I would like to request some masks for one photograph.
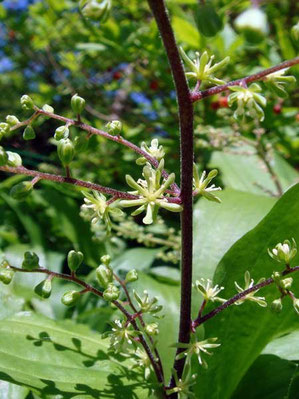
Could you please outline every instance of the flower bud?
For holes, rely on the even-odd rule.
[[[51,106],[47,104],[46,104],[42,107],[43,111],[50,113],[54,113],[54,108]]]
[[[299,21],[297,24],[292,27],[291,31],[293,38],[297,41],[299,41]]]
[[[107,266],[109,266],[110,265],[111,259],[110,255],[106,254],[107,255],[103,255],[101,258],[101,262]]]
[[[111,7],[111,0],[101,0],[103,1],[97,0],[81,0],[80,4],[82,8],[81,9],[83,16],[94,20],[101,20],[101,22],[105,22],[108,17]]]
[[[7,114],[6,119],[7,124],[8,124],[12,127],[21,122],[19,120],[16,116],[12,115],[8,115]]]
[[[200,3],[196,10],[195,19],[199,30],[204,36],[208,37],[212,37],[216,35],[223,27],[223,23],[221,19],[217,13],[212,5],[207,3]]]
[[[11,167],[17,167],[22,166],[22,159],[20,155],[16,153],[9,151],[7,151],[8,160],[7,165]]]
[[[105,300],[110,302],[118,299],[120,294],[120,290],[113,284],[111,282],[103,293],[103,297]]]
[[[33,189],[33,186],[31,182],[25,181],[24,181],[13,186],[10,191],[10,196],[16,200],[17,200],[21,201],[26,199],[29,196]]]
[[[85,100],[81,97],[76,94],[71,98],[71,105],[73,112],[77,115],[82,113],[85,107]]]
[[[122,129],[122,123],[118,120],[113,120],[115,121],[108,122],[106,125],[107,130],[109,134],[114,135],[119,135],[121,133]]]
[[[108,266],[104,264],[100,264],[98,268],[96,270],[96,275],[99,283],[101,287],[106,288],[107,288],[109,284],[113,282],[113,273],[112,269]]]
[[[5,136],[9,135],[10,131],[10,125],[8,123],[2,122],[0,124],[0,132],[1,136]]]
[[[38,255],[35,252],[27,251],[24,254],[24,259],[22,264],[22,268],[26,269],[31,270],[35,269],[39,267],[39,259]]]
[[[25,129],[23,133],[23,139],[26,140],[31,140],[35,138],[36,136],[34,129],[33,130],[32,126],[28,125]]]
[[[5,166],[8,162],[8,156],[6,152],[3,147],[0,146],[0,166]]]
[[[277,313],[281,312],[283,307],[282,305],[282,301],[280,297],[279,299],[274,300],[271,304],[271,310]]]
[[[146,324],[145,330],[147,334],[152,335],[158,335],[159,333],[158,324],[156,323],[152,323],[147,325]]]
[[[74,306],[79,299],[80,297],[80,292],[78,291],[73,290],[65,293],[64,294],[61,299],[62,304],[66,305],[64,306],[70,306],[68,307]]]
[[[66,125],[58,127],[55,131],[54,138],[58,141],[62,139],[67,139],[69,136],[69,129]]]
[[[299,314],[299,299],[297,298],[296,297],[293,301],[293,305],[296,312],[297,313]]]
[[[136,270],[134,269],[130,270],[126,275],[125,282],[134,282],[138,280],[138,274]]]
[[[275,260],[279,262],[286,263],[284,264],[289,265],[292,260],[295,256],[297,252],[297,247],[296,242],[293,238],[292,240],[292,244],[289,240],[286,240],[282,243],[278,243],[272,250],[268,249],[268,252],[271,257]]]
[[[14,271],[8,266],[7,262],[2,262],[1,266],[0,267],[0,280],[3,284],[8,285],[12,280],[14,275]]]
[[[74,272],[77,270],[83,261],[84,256],[82,252],[78,251],[79,252],[72,250],[68,253],[67,262],[68,260],[68,266],[71,271]]]
[[[244,34],[247,41],[254,44],[261,42],[269,32],[269,29],[266,14],[260,9],[256,7],[253,7],[248,9],[239,15],[235,20],[235,26],[238,31]]]
[[[52,278],[47,278],[40,283],[34,288],[34,292],[39,296],[46,299],[50,297],[52,290]]]
[[[87,150],[89,142],[88,138],[84,135],[79,135],[81,136],[77,136],[74,140],[74,143],[75,151],[79,153],[84,151]]]
[[[63,165],[64,166],[68,166],[71,162],[74,156],[75,152],[73,143],[68,139],[61,139],[58,144],[58,145],[57,149],[59,158]]]
[[[32,99],[27,95],[23,95],[20,100],[22,108],[27,111],[28,110],[33,110],[34,108],[34,103]]]
[[[281,285],[283,289],[288,290],[291,288],[293,282],[293,278],[289,277],[289,278],[282,279],[281,281]]]

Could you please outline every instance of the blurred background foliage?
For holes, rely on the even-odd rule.
[[[38,106],[49,103],[60,116],[73,117],[69,99],[77,92],[88,102],[82,121],[104,130],[108,120],[119,119],[124,124],[123,136],[138,145],[157,137],[166,150],[166,169],[175,172],[179,181],[179,139],[176,97],[170,71],[156,26],[146,1],[132,0],[126,2],[114,0],[110,16],[105,23],[95,22],[84,18],[78,7],[78,2],[70,0],[5,0],[0,3],[0,118],[4,121],[7,114],[17,115],[20,120],[27,118],[20,106],[21,94],[29,94]],[[222,208],[200,200],[195,206],[195,258],[198,266],[206,265],[195,274],[212,277],[218,262],[233,243],[258,223],[272,207],[280,193],[299,180],[299,85],[288,86],[289,98],[279,98],[263,87],[263,95],[268,98],[264,121],[245,120],[237,124],[227,102],[227,92],[214,96],[195,104],[195,159],[202,169],[219,168],[218,185],[224,187]],[[177,301],[179,238],[179,217],[165,213],[156,226],[144,228],[138,218],[128,218],[117,224],[112,235],[108,238],[100,225],[92,228],[80,215],[81,193],[73,187],[41,182],[26,201],[18,203],[9,196],[9,189],[24,177],[1,174],[0,191],[0,250],[16,267],[21,265],[24,250],[35,250],[41,258],[41,265],[58,270],[65,269],[66,253],[71,249],[81,250],[85,256],[85,267],[79,270],[91,281],[101,256],[108,251],[113,257],[115,267],[121,274],[134,267],[148,275],[139,284],[159,292],[158,281],[169,296],[169,307]],[[198,0],[168,0],[167,4],[178,42],[189,55],[206,50],[218,61],[229,55],[230,62],[219,77],[227,81],[243,77],[298,55],[299,43],[291,35],[291,29],[298,21],[299,6],[296,0],[259,1],[266,15],[270,31],[257,43],[251,44],[234,27],[235,18],[252,5],[248,0],[212,0],[223,20],[225,28],[210,39],[199,33],[194,19]],[[1,289],[0,302],[7,305],[0,313],[1,318],[22,309],[32,309],[51,318],[72,318],[102,332],[111,316],[111,309],[88,295],[74,308],[66,310],[59,302],[66,284],[58,282],[55,294],[48,302],[36,298],[32,290],[32,276],[17,276],[13,287]],[[137,179],[142,171],[135,163],[136,155],[126,148],[97,136],[92,136],[87,151],[77,154],[72,166],[72,173],[74,177],[125,190],[124,175],[129,173]],[[57,155],[53,135],[59,124],[55,120],[34,121],[37,139],[24,142],[20,131],[2,140],[1,145],[20,154],[25,167],[63,174]],[[299,80],[299,67],[293,67],[290,72]],[[71,127],[73,137],[83,133]],[[220,226],[215,232],[211,219]]]

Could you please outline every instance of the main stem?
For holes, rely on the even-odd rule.
[[[192,214],[193,155],[193,108],[188,85],[171,25],[168,17],[166,8],[163,0],[147,0],[155,18],[165,48],[175,84],[177,95],[179,111],[180,139],[180,155],[181,177],[181,202],[183,206],[183,210],[181,214],[181,229],[182,233],[181,244],[181,294],[179,335],[178,341],[184,343],[188,343],[190,339],[191,313],[192,262],[192,237],[193,233]],[[174,367],[177,372],[179,378],[181,378],[184,366],[185,360],[175,361]],[[171,386],[173,386],[174,381],[171,381]]]

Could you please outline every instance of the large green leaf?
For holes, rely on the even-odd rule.
[[[146,398],[150,396],[148,390],[143,387],[142,378],[130,370],[131,361],[121,359],[107,355],[107,341],[101,339],[100,335],[91,332],[85,327],[65,322],[58,323],[46,318],[34,315],[29,312],[23,312],[11,318],[0,321],[0,379],[27,387],[37,392],[43,396],[61,395],[64,399],[73,398],[114,398],[121,399]]]
[[[220,169],[223,182],[226,186],[237,190],[265,195],[267,195],[267,190],[277,194],[277,190],[270,174],[266,171],[265,166],[261,160],[255,155],[245,156],[241,154],[234,154],[222,152],[214,152],[210,164],[211,167],[215,167]],[[277,154],[275,154],[272,167],[285,191],[290,185],[298,181],[299,177],[298,172],[294,169],[282,158]]]
[[[261,355],[256,360],[245,375],[235,393],[233,394],[232,399],[295,399],[296,397],[291,394],[290,389],[293,379],[299,376],[299,372],[298,365],[292,362],[281,359],[279,357],[272,355]]]
[[[207,278],[212,278],[216,267],[222,257],[229,248],[241,237],[252,228],[264,217],[274,204],[276,200],[273,198],[227,189],[220,193],[222,204],[218,204],[205,200],[204,198],[197,202],[194,209],[194,264],[193,262],[194,272],[193,274],[194,280],[200,277]]]
[[[119,270],[123,271],[127,271],[134,268],[137,270],[145,270],[149,268],[153,262],[156,256],[160,249],[137,248],[127,250],[118,257],[113,259],[112,264],[113,269],[119,271]]]
[[[200,370],[199,383],[196,387],[198,398],[220,399],[229,399],[231,395],[250,366],[263,349],[274,337],[290,331],[299,328],[299,316],[294,312],[291,302],[286,298],[282,314],[273,314],[270,310],[262,308],[253,303],[246,303],[241,306],[232,307],[205,324],[206,337],[218,337],[222,345],[215,350],[215,354],[209,361],[209,369],[205,371]],[[225,287],[223,296],[227,298],[231,297],[235,294],[234,281],[238,281],[242,285],[244,273],[247,269],[256,281],[261,277],[269,277],[274,270],[281,270],[282,266],[271,259],[267,253],[267,249],[287,238],[294,237],[299,243],[299,184],[289,190],[276,204],[270,212],[256,227],[237,242],[225,255],[218,266],[215,277],[215,282]],[[269,302],[279,295],[276,288],[272,285],[263,290]],[[299,276],[295,275],[293,287],[295,293],[299,293]]]
[[[284,335],[275,339],[266,346],[263,351],[264,354],[272,354],[288,360],[294,360],[299,361],[299,331],[294,331],[289,334]]]
[[[200,41],[200,35],[197,29],[190,22],[183,18],[176,16],[175,15],[172,19],[172,24],[175,32],[179,40],[186,43],[192,47],[194,48],[198,48]]]

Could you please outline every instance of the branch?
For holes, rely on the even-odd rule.
[[[180,154],[181,176],[181,198],[183,209],[181,216],[182,243],[181,258],[181,293],[180,316],[179,342],[188,343],[190,339],[191,307],[192,265],[192,202],[193,162],[193,108],[188,85],[176,42],[174,35],[167,13],[166,7],[163,0],[147,0],[152,11],[158,27],[165,48],[175,84],[177,95],[179,110],[180,138]],[[177,372],[179,378],[181,378],[184,366],[185,359],[175,361],[174,367]],[[173,379],[170,386],[174,385]]]
[[[251,293],[271,284],[274,283],[273,277],[268,279],[245,290],[240,293],[236,294],[236,295],[217,307],[205,315],[203,316],[199,315],[192,323],[192,330],[193,330],[208,320],[212,318],[242,298]],[[295,266],[295,267],[284,270],[281,274],[284,276],[294,272],[299,271],[299,266]]]
[[[99,297],[103,298],[103,293],[89,284],[74,275],[69,275],[61,273],[54,272],[49,270],[45,268],[39,268],[31,270],[23,269],[9,265],[10,268],[16,272],[31,273],[41,273],[57,278],[65,280],[70,281],[84,287],[84,292],[90,292]],[[152,352],[149,346],[144,338],[141,333],[139,338],[140,342],[147,354],[150,360],[156,375],[157,379],[159,383],[163,383],[163,376]],[[111,302],[125,315],[127,319],[132,325],[135,330],[141,332],[134,318],[134,315],[130,314],[118,301],[115,300]]]
[[[264,70],[250,76],[233,81],[227,83],[223,85],[217,86],[207,89],[203,91],[193,92],[191,93],[191,97],[192,103],[202,99],[219,93],[227,90],[230,86],[234,86],[239,85],[242,83],[246,83],[246,84],[263,79],[266,76],[282,69],[290,67],[294,65],[299,64],[299,57],[289,60],[277,65]]]

